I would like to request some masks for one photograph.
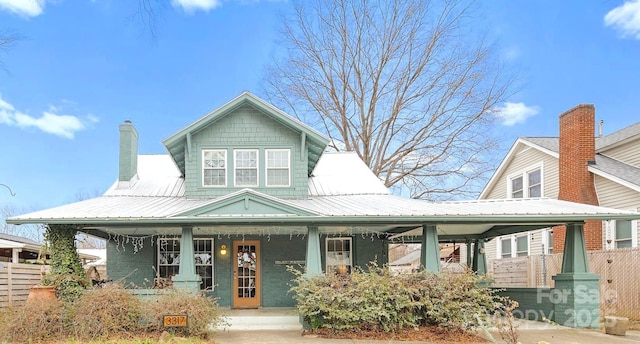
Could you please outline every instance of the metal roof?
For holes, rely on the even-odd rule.
[[[325,152],[318,162],[308,180],[309,196],[353,195],[358,194],[389,194],[389,191],[379,179],[359,157],[355,152]]]

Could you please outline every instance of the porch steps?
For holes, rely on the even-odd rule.
[[[227,325],[217,329],[219,330],[235,331],[266,330],[303,330],[296,308],[261,308],[260,309],[242,310],[231,310],[224,313],[227,321]]]

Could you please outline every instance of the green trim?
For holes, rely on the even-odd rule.
[[[435,225],[424,225],[422,229],[422,233],[421,252],[420,258],[421,266],[426,270],[432,272],[440,272],[440,259],[438,239],[437,229]]]
[[[209,126],[245,105],[249,105],[293,131],[305,136],[309,158],[308,173],[311,173],[320,156],[329,142],[329,139],[314,129],[299,121],[249,92],[245,91],[237,97],[231,100],[203,117],[162,141],[182,173],[184,176],[185,170],[184,153],[187,148],[190,136]]]
[[[277,211],[283,215],[288,215],[311,216],[316,214],[306,209],[294,206],[283,202],[279,199],[260,193],[254,191],[250,189],[244,189],[239,191],[217,199],[210,203],[172,216],[170,217],[199,216],[213,214],[218,210],[239,203],[243,203],[246,212],[236,212],[239,214],[247,214],[251,215],[260,214],[264,214],[274,215],[274,212],[265,211],[268,209]],[[249,204],[255,203],[263,207],[262,211],[256,212],[254,207]]]

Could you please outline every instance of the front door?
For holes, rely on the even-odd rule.
[[[256,240],[254,241],[247,240],[243,241],[233,241],[233,251],[236,257],[233,261],[233,308],[258,308],[260,304],[260,242]]]

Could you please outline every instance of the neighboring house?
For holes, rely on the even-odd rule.
[[[595,123],[595,110],[593,105],[578,105],[559,116],[559,137],[522,137],[517,139],[481,194],[479,199],[551,198],[621,209],[640,210],[640,122],[605,136],[601,134],[602,122],[596,136]],[[487,258],[492,259],[563,252],[564,228],[549,228],[534,231],[500,236],[486,244]],[[585,227],[586,250],[596,250],[633,247],[638,247],[638,220],[618,220],[614,221],[588,221]]]
[[[304,266],[308,275],[332,272],[346,274],[373,261],[381,265],[387,263],[389,241],[407,234],[421,241],[420,264],[430,271],[440,271],[439,240],[459,243],[475,239],[474,265],[479,273],[485,272],[483,241],[505,231],[514,233],[550,225],[571,224],[571,228],[580,229],[583,220],[640,218],[639,213],[548,199],[478,201],[434,203],[391,195],[387,189],[354,152],[327,153],[328,138],[250,93],[244,93],[162,141],[169,154],[155,155],[138,155],[138,133],[129,120],[120,126],[119,178],[101,197],[6,219],[11,224],[43,223],[51,227],[70,226],[87,234],[107,239],[107,273],[110,279],[141,287],[170,283],[176,288],[191,290],[203,289],[219,299],[220,305],[241,308],[294,306],[295,302],[288,290],[293,276],[286,266]]]
[[[48,255],[47,251],[42,244],[36,241],[23,237],[0,233],[0,262],[23,263],[34,263],[45,254],[48,260]],[[82,252],[78,249],[79,257],[83,263],[94,261],[100,257],[89,252]]]

